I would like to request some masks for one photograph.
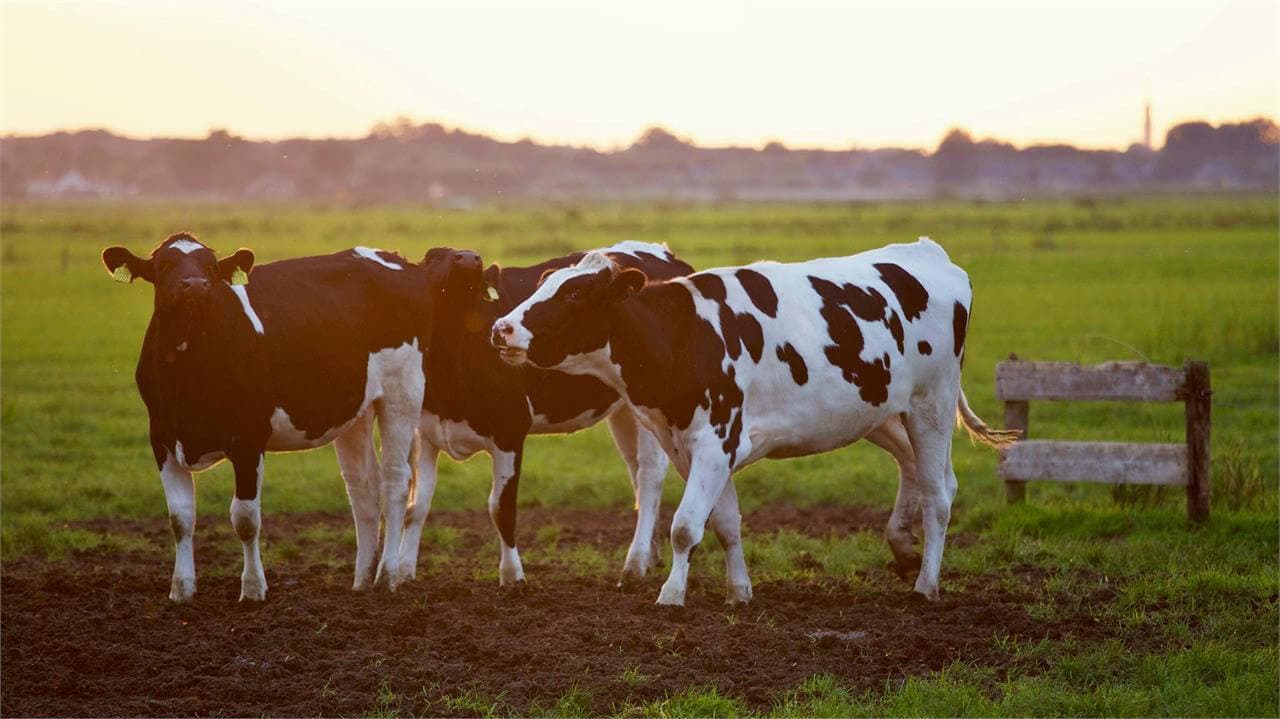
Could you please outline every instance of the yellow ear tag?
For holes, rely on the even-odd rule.
[[[247,285],[248,281],[248,275],[244,270],[237,268],[233,273],[230,282],[231,285]]]
[[[112,276],[115,281],[123,283],[130,283],[133,277],[132,274],[127,265],[123,264],[114,269]]]
[[[486,293],[487,301],[495,301],[499,298],[499,294],[497,289],[489,285],[486,289]]]

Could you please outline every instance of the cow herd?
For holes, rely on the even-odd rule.
[[[102,252],[107,270],[122,283],[139,278],[154,284],[154,307],[134,377],[149,414],[151,447],[165,493],[176,546],[170,600],[191,601],[196,589],[193,543],[196,519],[193,474],[230,460],[236,481],[229,516],[244,549],[241,600],[264,600],[267,588],[259,550],[265,453],[334,445],[357,529],[354,589],[395,588],[414,577],[421,535],[431,504],[440,452],[458,461],[485,451],[493,464],[488,509],[500,539],[499,576],[505,586],[525,579],[516,542],[517,492],[527,435],[574,432],[606,419],[635,491],[637,520],[622,579],[641,577],[657,563],[656,531],[664,476],[671,462],[687,483],[671,527],[672,567],[657,602],[683,605],[690,557],[709,523],[725,550],[727,602],[746,603],[753,595],[742,546],[734,472],[760,459],[819,454],[865,438],[892,454],[899,467],[898,495],[885,534],[900,573],[924,596],[935,600],[950,509],[957,486],[950,456],[953,421],[985,444],[1003,446],[1016,435],[987,427],[969,408],[959,382],[973,291],[966,275],[928,238],[848,256],[790,264],[771,262],[696,272],[662,245],[631,241],[522,268],[486,267],[475,252],[435,247],[417,264],[392,253],[364,247],[254,266],[254,253],[243,249],[223,259],[188,233],[168,237],[144,259],[119,246]],[[912,528],[918,521],[924,532],[923,556],[916,551]]]

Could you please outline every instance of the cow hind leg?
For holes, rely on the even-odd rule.
[[[906,428],[900,419],[896,417],[871,430],[866,439],[891,454],[899,467],[899,480],[897,494],[893,510],[885,529],[885,536],[895,560],[896,571],[905,581],[914,582],[920,570],[922,558],[916,548],[916,539],[912,533],[912,527],[919,514],[919,494],[916,478],[915,457]]]
[[[161,469],[161,479],[165,494],[175,546],[175,560],[169,597],[171,601],[182,603],[191,601],[196,590],[196,580],[194,560],[193,539],[196,518],[195,514],[196,500],[191,472],[180,466],[172,456],[168,456]]]
[[[424,441],[416,456],[417,468],[417,483],[413,493],[413,499],[406,512],[404,530],[401,538],[400,551],[401,568],[405,579],[410,580],[415,578],[422,531],[430,509],[436,485],[438,450],[434,445]]]
[[[668,465],[668,458],[655,437],[641,426],[630,409],[622,408],[610,415],[609,424],[615,443],[627,466],[634,492],[637,517],[634,534],[624,564],[620,586],[645,575],[649,569],[657,565],[660,547],[657,530],[663,484]]]
[[[266,596],[267,584],[261,560],[259,542],[261,527],[261,494],[265,455],[259,453],[250,457],[232,459],[235,475],[235,493],[230,505],[230,518],[234,531],[241,541],[243,552],[243,565],[240,601],[264,601]]]
[[[725,552],[726,590],[726,604],[737,605],[748,603],[752,597],[752,588],[747,569],[741,538],[741,517],[735,483],[731,480],[726,483],[710,517],[710,523]]]
[[[394,592],[404,578],[400,563],[402,534],[405,522],[412,469],[409,463],[416,422],[420,409],[421,395],[419,391],[416,401],[408,402],[401,396],[387,398],[376,404],[381,442],[381,504],[384,534],[381,558],[375,574],[375,585]]]
[[[377,483],[378,471],[377,457],[374,448],[372,430],[374,413],[370,411],[359,417],[354,424],[335,440],[334,444],[342,476],[347,490],[356,531],[357,545],[353,589],[362,592],[372,587],[375,561],[378,549],[380,512]]]
[[[938,387],[932,394],[913,398],[906,424],[911,443],[915,453],[924,538],[924,553],[920,572],[915,582],[915,591],[933,601],[939,599],[939,577],[953,494],[949,488],[949,457],[951,448],[953,407],[956,401],[956,391]],[[958,375],[953,385],[958,388]]]
[[[518,492],[522,454],[522,449],[511,452],[498,451],[492,452],[492,484],[488,507],[492,522],[499,533],[500,547],[499,577],[501,586],[511,586],[526,581],[515,539]]]

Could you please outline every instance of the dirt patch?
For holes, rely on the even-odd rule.
[[[758,584],[750,607],[727,609],[719,582],[692,580],[688,608],[673,610],[653,606],[660,577],[626,593],[615,588],[612,576],[579,578],[550,559],[521,591],[500,591],[490,579],[476,579],[472,562],[423,561],[417,582],[395,594],[353,594],[349,589],[353,546],[315,531],[298,558],[268,567],[269,598],[262,606],[237,604],[239,550],[227,528],[202,525],[197,535],[199,592],[193,605],[173,606],[166,599],[172,557],[164,521],[96,522],[81,526],[155,539],[155,550],[126,553],[83,552],[57,564],[28,559],[7,563],[0,578],[2,661],[0,712],[6,715],[350,715],[390,709],[423,714],[474,714],[457,698],[466,692],[519,713],[535,701],[547,706],[574,687],[587,693],[596,712],[667,696],[690,687],[711,685],[760,709],[813,674],[831,673],[856,688],[880,688],[887,681],[937,670],[959,659],[1004,670],[1012,659],[994,647],[995,639],[1094,639],[1108,633],[1091,618],[1071,611],[1080,597],[1063,598],[1056,623],[1031,618],[1027,606],[1055,599],[1042,595],[1043,579],[1032,572],[984,576],[947,576],[949,590],[939,604],[927,604],[886,571],[868,572],[853,583],[835,580]],[[615,549],[630,539],[629,512],[522,512],[525,537],[555,523],[560,551],[579,541]],[[461,513],[432,520],[459,529],[458,547],[493,547],[493,531],[483,514]],[[267,518],[270,534],[281,537],[316,528],[347,529],[346,516],[279,516]],[[753,533],[781,527],[803,532],[819,523],[805,520],[770,523],[768,512],[747,517]],[[882,514],[863,523],[879,532]],[[497,557],[486,551],[478,560],[488,567]]]

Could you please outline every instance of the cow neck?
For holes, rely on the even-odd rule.
[[[245,338],[253,334],[253,328],[229,287],[223,283],[218,283],[210,290],[211,294],[205,307],[191,314],[157,308],[153,314],[156,331],[158,368],[163,376],[172,370],[183,370],[224,361],[227,348],[243,346]],[[238,314],[246,328],[241,328],[235,319]]]
[[[478,346],[486,353],[492,351],[489,345],[487,331],[497,317],[489,304],[479,299],[474,298],[469,300],[437,302],[429,346],[429,355],[433,360],[432,364],[438,369],[455,369],[459,371],[468,371],[466,366],[456,366],[475,354]]]
[[[610,359],[617,368],[609,368],[603,379],[621,393],[625,393],[633,403],[659,407],[674,386],[677,372],[675,349],[687,323],[683,320],[693,308],[687,289],[677,284],[666,282],[649,285],[631,298],[613,305],[609,326]],[[682,292],[686,302],[679,301]]]

